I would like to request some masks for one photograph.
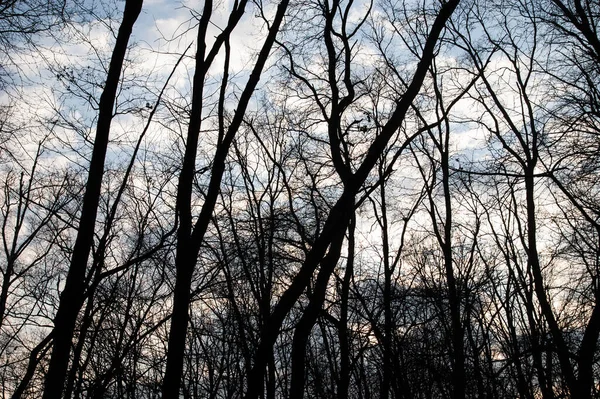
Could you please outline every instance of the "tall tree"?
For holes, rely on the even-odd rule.
[[[442,30],[458,4],[458,1],[449,1],[442,5],[432,25],[412,80],[407,86],[403,96],[399,99],[391,117],[381,129],[380,133],[370,144],[362,160],[356,163],[356,168],[353,173],[344,163],[340,155],[339,126],[335,124],[329,128],[329,144],[334,166],[343,179],[343,191],[331,209],[323,226],[306,257],[302,266],[275,306],[267,324],[261,333],[261,339],[256,355],[245,399],[256,399],[262,389],[266,354],[270,351],[276,340],[283,322],[307,286],[314,272],[321,262],[325,262],[319,273],[318,290],[310,307],[311,314],[307,313],[308,320],[313,317],[315,311],[321,307],[328,280],[339,257],[344,233],[349,223],[355,205],[356,197],[384,149],[403,121],[420,89],[435,51]],[[340,100],[335,94],[337,85],[336,81],[335,64],[329,67],[330,81],[333,80],[334,100],[347,101],[353,97],[349,92],[346,98]],[[350,62],[351,58],[347,53],[345,63]],[[335,62],[335,58],[330,54],[330,62]],[[292,395],[301,395],[302,392],[292,392]],[[304,348],[296,348],[295,351],[304,351]],[[351,83],[350,78],[347,73],[347,83]],[[300,340],[299,345],[304,343]]]
[[[196,62],[192,93],[192,106],[182,169],[179,178],[177,197],[177,210],[179,221],[177,236],[176,265],[177,272],[175,287],[165,375],[162,388],[163,398],[178,398],[182,374],[186,332],[188,324],[191,284],[199,252],[207,229],[212,219],[213,211],[219,194],[227,156],[232,142],[242,122],[253,93],[259,81],[286,12],[289,1],[284,0],[278,5],[276,13],[269,26],[268,32],[248,80],[242,92],[229,126],[225,129],[224,120],[225,87],[228,83],[227,78],[229,71],[229,35],[245,12],[246,0],[234,4],[228,25],[216,39],[210,51],[206,54],[206,37],[213,9],[212,1],[206,0],[198,31]],[[195,170],[198,139],[201,130],[205,76],[223,44],[226,48],[226,53],[221,92],[219,96],[219,137],[211,168],[210,182],[199,216],[193,224],[191,197]]]
[[[83,304],[85,293],[85,281],[88,259],[93,240],[105,161],[109,138],[114,106],[124,61],[133,26],[141,11],[142,5],[142,0],[127,0],[124,8],[122,22],[116,40],[107,76],[106,83],[99,102],[99,111],[93,150],[88,175],[76,240],[74,246],[65,286],[62,292],[59,307],[54,320],[52,354],[47,374],[43,398],[48,399],[61,397],[64,387],[71,347],[77,316]]]

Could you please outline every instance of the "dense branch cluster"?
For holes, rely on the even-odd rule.
[[[600,398],[600,89],[600,2],[594,0],[303,0],[212,2],[182,7],[132,0],[121,1],[0,1],[0,355],[0,396],[9,398],[361,398],[528,398]],[[192,17],[167,34],[165,28],[183,16]]]

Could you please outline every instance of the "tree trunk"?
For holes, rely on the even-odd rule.
[[[142,0],[126,0],[122,22],[119,29],[108,72],[106,83],[99,102],[99,113],[93,150],[83,202],[80,222],[64,289],[61,294],[59,306],[54,322],[53,334],[54,338],[52,353],[45,381],[43,399],[56,399],[62,396],[69,360],[70,352],[77,316],[83,304],[85,292],[85,278],[88,260],[93,240],[97,212],[100,196],[100,192],[115,100],[127,47],[133,26],[142,8]]]
[[[414,99],[419,92],[434,54],[435,47],[438,41],[439,35],[458,4],[460,0],[450,0],[443,5],[432,27],[423,50],[423,55],[412,80],[389,120],[382,128],[381,134],[371,144],[363,161],[356,171],[349,179],[347,187],[331,210],[323,228],[307,255],[301,268],[290,285],[283,293],[261,333],[260,343],[255,354],[255,360],[245,396],[246,399],[256,399],[262,390],[263,380],[267,356],[276,340],[283,322],[290,311],[307,286],[317,266],[323,258],[334,237],[338,236],[340,230],[345,231],[349,220],[349,212],[354,211],[350,208],[354,202],[355,197],[391,138],[403,121]]]
[[[207,71],[207,65],[204,58],[204,38],[210,21],[211,1],[207,0],[201,20],[198,38],[199,47],[196,59],[196,71],[194,77],[192,108],[184,161],[179,181],[177,200],[177,209],[180,221],[180,226],[177,234],[176,279],[171,323],[169,335],[166,370],[162,388],[163,399],[178,397],[183,368],[186,332],[189,318],[190,292],[192,279],[199,250],[212,216],[215,204],[219,194],[222,177],[225,169],[225,162],[232,142],[241,124],[252,95],[260,79],[261,74],[275,40],[290,0],[284,0],[280,3],[249,79],[240,97],[239,103],[227,132],[218,146],[214,157],[209,187],[198,219],[192,231],[191,200],[196,154],[200,129],[204,78]],[[240,12],[232,16],[233,24],[237,23],[243,14],[243,7]]]
[[[350,350],[350,346],[348,340],[348,320],[349,296],[350,286],[354,271],[354,256],[355,242],[354,238],[356,221],[354,214],[351,218],[348,229],[348,257],[345,271],[342,283],[341,292],[340,317],[338,329],[338,334],[340,345],[340,374],[338,383],[337,394],[337,399],[348,399],[348,390],[350,383],[350,361],[351,357]]]
[[[319,272],[312,296],[294,332],[291,357],[292,361],[290,399],[302,399],[304,394],[306,347],[312,329],[321,311],[326,295],[329,279],[334,270],[341,253],[345,230],[342,230],[334,240],[331,245],[329,251],[321,263],[321,269]]]

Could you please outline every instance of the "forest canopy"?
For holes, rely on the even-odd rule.
[[[0,0],[0,396],[7,398],[222,398],[267,399],[600,398],[600,2],[593,0],[257,0],[171,2],[166,0]]]

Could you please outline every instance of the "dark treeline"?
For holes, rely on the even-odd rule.
[[[0,2],[0,350],[0,396],[7,398],[337,398],[341,399],[476,398],[600,398],[600,96],[600,3],[596,0],[312,0],[205,2],[180,6],[137,0],[75,1],[11,0]]]

